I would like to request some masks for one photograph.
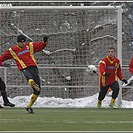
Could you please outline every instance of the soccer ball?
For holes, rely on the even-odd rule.
[[[97,74],[97,67],[94,65],[88,65],[86,71],[90,74]]]

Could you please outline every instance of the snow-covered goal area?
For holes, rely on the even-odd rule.
[[[34,54],[39,67],[39,71],[41,80],[42,91],[40,96],[64,98],[80,98],[94,95],[94,94],[98,93],[98,77],[97,72],[93,74],[93,73],[88,72],[88,66],[93,65],[97,67],[99,62],[102,58],[106,56],[109,46],[114,46],[117,52],[117,56],[121,59],[121,32],[121,7],[101,6],[59,6],[13,6],[8,7],[0,7],[0,27],[1,49],[1,53],[3,53],[11,46],[16,45],[16,39],[19,34],[23,34],[27,37],[27,41],[42,41],[42,37],[45,35],[49,36],[49,43],[45,49],[41,52]],[[12,64],[10,68],[1,68],[3,77],[7,85],[7,90],[11,97],[29,95],[31,94],[32,90],[27,84],[26,80],[23,76],[18,70],[13,60],[7,61]]]

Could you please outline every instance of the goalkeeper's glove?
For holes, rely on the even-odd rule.
[[[91,72],[96,73],[98,73],[94,70]]]
[[[5,63],[1,66],[7,67],[11,67],[11,65],[7,63]]]
[[[45,44],[48,40],[48,36],[44,36],[43,39],[43,40]]]
[[[109,74],[111,73],[105,72],[104,76],[108,76],[107,77],[111,75]]]
[[[128,83],[126,79],[121,80],[126,84]]]

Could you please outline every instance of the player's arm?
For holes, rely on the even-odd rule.
[[[120,64],[119,62],[118,67],[117,74],[118,78],[124,82],[126,85],[127,81],[123,76],[122,73],[122,69]]]
[[[5,64],[3,63],[5,60],[12,59],[13,58],[8,49],[5,53],[0,56],[0,65],[1,65]]]
[[[117,70],[117,75],[120,80],[124,79],[123,74],[122,76],[122,71],[120,63],[116,64],[118,65]]]
[[[48,36],[44,36],[43,39],[44,44],[48,44]]]
[[[133,73],[133,58],[132,58],[129,65],[129,69],[132,75]]]
[[[0,62],[0,66],[7,67],[11,67],[11,64]]]
[[[4,65],[2,64],[4,63],[0,62],[0,66]]]
[[[39,42],[33,42],[34,52],[34,53],[38,52],[42,50],[47,46],[48,42],[48,36],[44,36],[43,39],[43,41]]]
[[[104,76],[110,76],[110,73],[107,73],[105,68],[106,64],[105,61],[100,61],[99,67],[100,71],[100,74]]]

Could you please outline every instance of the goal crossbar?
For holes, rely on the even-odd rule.
[[[91,9],[102,9],[111,10],[112,8],[112,10],[116,9],[116,10],[122,7],[120,6],[0,6],[0,9],[14,9],[12,10],[17,9],[51,9],[52,10],[59,9],[63,10],[62,9],[66,10],[64,9],[77,9],[75,10],[80,9],[86,10]]]

